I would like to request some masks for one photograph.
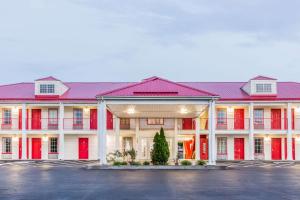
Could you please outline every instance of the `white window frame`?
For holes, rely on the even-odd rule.
[[[56,137],[50,137],[49,140],[49,153],[52,154],[57,154],[58,152],[58,138]]]
[[[272,91],[272,84],[270,83],[257,83],[256,86],[256,93],[271,93]]]
[[[220,108],[222,109],[217,109],[217,124],[220,125],[226,125],[227,123],[227,112],[225,108]]]
[[[217,137],[217,155],[227,155],[227,137]]]
[[[147,118],[147,125],[164,125],[164,119],[162,118]]]
[[[254,120],[254,124],[258,124],[260,125],[264,124],[264,109],[254,109],[253,114]]]
[[[264,138],[260,137],[256,137],[258,138],[254,138],[254,154],[257,155],[263,155],[264,153]],[[261,142],[258,142],[259,141]]]
[[[10,137],[3,137],[2,140],[2,154],[11,154],[12,152],[12,138]]]
[[[1,111],[3,111],[3,120],[2,124],[5,125],[11,125],[12,123],[12,121],[11,114],[12,116],[11,109],[7,108],[5,108]]]
[[[55,92],[55,85],[53,84],[40,84],[40,93],[43,94],[54,94]]]

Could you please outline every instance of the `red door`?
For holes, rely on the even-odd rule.
[[[203,160],[208,160],[208,140],[207,136],[203,135],[201,135],[200,138],[200,159]]]
[[[89,154],[88,150],[89,146],[88,142],[88,138],[79,138],[79,148],[78,146],[79,152],[79,159],[88,159],[88,154]]]
[[[244,160],[244,138],[234,138],[234,159],[237,160]]]
[[[191,118],[183,118],[182,121],[182,129],[185,130],[192,130],[193,128],[193,119]]]
[[[90,109],[90,129],[92,130],[96,130],[97,128],[97,109]]]
[[[280,160],[282,159],[281,152],[281,138],[272,138],[271,147],[272,145],[272,160]]]
[[[107,128],[108,130],[112,130],[113,128],[113,117],[112,113],[108,110],[107,111]]]
[[[31,126],[32,130],[40,130],[41,128],[41,109],[32,109],[32,124],[31,122],[32,128]]]
[[[32,138],[32,159],[41,159],[41,138]]]
[[[19,138],[19,159],[22,159],[22,138]],[[29,143],[28,140],[29,140],[27,137],[26,144],[26,150],[27,148],[26,152],[27,150],[26,157],[28,159],[29,152],[28,148],[29,150],[29,145],[28,147]]]
[[[235,109],[234,112],[234,129],[239,130],[244,129],[244,109]]]
[[[192,139],[193,140],[184,141],[185,158],[186,159],[191,159],[193,158],[194,148],[194,140]]]
[[[271,129],[280,130],[281,128],[281,109],[271,109]]]
[[[295,138],[292,138],[292,159],[295,160]],[[287,160],[287,138],[285,138],[285,160]]]

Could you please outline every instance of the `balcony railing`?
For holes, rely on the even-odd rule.
[[[249,128],[250,121],[249,118],[244,118],[240,119],[234,118],[216,118],[216,130],[248,130]]]
[[[215,126],[216,130],[230,130],[234,131],[243,130],[249,130],[250,126],[250,119],[248,118],[241,119],[229,118],[215,118]],[[264,131],[273,130],[287,130],[287,118],[253,118],[253,124],[254,130],[266,130]],[[88,118],[63,118],[63,126],[64,130],[97,130],[97,120]],[[59,130],[59,118],[45,118],[37,119],[27,118],[25,124],[27,130]],[[22,130],[22,120],[18,118],[0,118],[0,130]],[[175,126],[174,121],[165,119],[164,124],[160,125],[152,125],[145,122],[140,124],[140,130],[149,130],[158,129],[163,126],[167,130],[174,130]],[[189,124],[184,126],[179,122],[178,127],[179,130],[188,131],[195,131],[195,123]],[[200,118],[200,130],[208,130],[208,118]],[[300,118],[293,118],[292,121],[292,130],[300,130]],[[135,130],[135,124],[120,124],[120,130]]]
[[[97,121],[92,120],[89,118],[64,118],[64,126],[63,124],[64,130],[97,130]]]

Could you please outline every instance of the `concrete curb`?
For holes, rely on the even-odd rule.
[[[226,165],[222,165],[214,166],[210,165],[202,166],[128,166],[120,166],[102,165],[89,165],[91,166],[87,166],[86,169],[91,170],[224,170],[229,169]]]

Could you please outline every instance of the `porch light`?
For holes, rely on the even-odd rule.
[[[233,113],[233,109],[234,111],[233,107],[229,106],[231,107],[228,107],[227,109],[229,113]]]
[[[85,107],[84,110],[84,111],[86,114],[89,110],[89,108]]]
[[[135,109],[132,107],[127,109],[127,114],[134,114],[135,113]]]
[[[180,111],[181,114],[187,114],[188,112],[189,111],[185,108],[181,108]]]
[[[18,109],[15,105],[12,109],[12,111],[14,114],[18,113]]]
[[[268,141],[266,142],[270,141],[270,136],[268,134],[265,138],[265,141]]]
[[[42,138],[44,142],[47,142],[48,141],[48,137],[47,136],[43,136],[43,138]]]
[[[15,135],[12,139],[13,142],[17,142],[18,141],[18,137],[16,136]]]

